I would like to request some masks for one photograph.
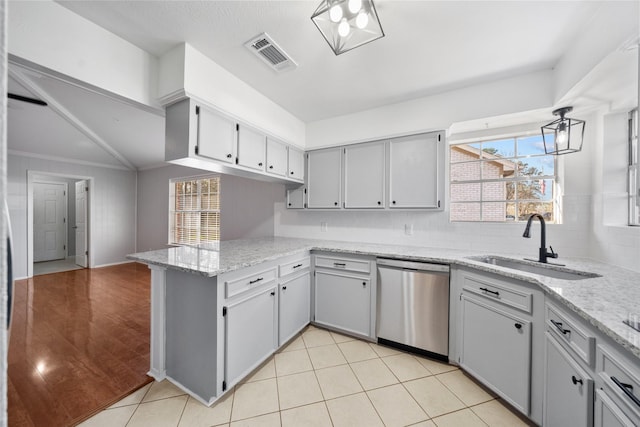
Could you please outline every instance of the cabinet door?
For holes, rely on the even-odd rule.
[[[308,272],[306,274],[284,282],[280,284],[279,305],[279,345],[284,344],[309,323],[310,319],[310,276]]]
[[[342,182],[341,177],[342,173],[341,160],[342,148],[313,151],[308,153],[308,172],[307,193],[308,197],[307,208],[333,208],[337,209],[341,207],[341,192]]]
[[[439,185],[438,180],[440,166],[438,160],[439,140],[439,133],[417,135],[400,138],[390,141],[390,150],[389,177],[390,183],[389,208],[438,208],[440,199],[438,192]]]
[[[355,276],[340,275],[335,273],[316,270],[315,283],[315,322],[365,336],[370,336],[371,294],[370,283],[369,279]]]
[[[267,137],[266,166],[266,172],[283,177],[287,176],[287,146],[271,138]]]
[[[238,164],[250,168],[262,171],[265,171],[266,139],[265,135],[257,131],[246,126],[240,125],[238,132]]]
[[[544,402],[544,426],[549,427],[561,427],[573,425],[589,427],[593,425],[592,413],[593,409],[593,381],[588,375],[560,344],[546,331],[545,387]]]
[[[530,407],[531,330],[531,324],[499,309],[476,300],[462,294],[462,344],[460,364],[476,377],[486,384],[523,413],[528,415]]]
[[[302,209],[305,207],[304,203],[305,189],[304,185],[294,189],[288,189],[286,195],[287,193],[287,209]]]
[[[640,420],[638,417],[634,423],[624,412],[607,394],[603,389],[598,389],[595,394],[594,423],[594,427],[636,427],[640,424]]]
[[[304,181],[304,152],[291,147],[289,147],[288,152],[288,178],[300,181]]]
[[[225,324],[225,379],[228,387],[232,386],[241,378],[252,370],[275,350],[277,346],[277,337],[276,290],[274,286],[240,301],[231,304],[226,307]]]
[[[385,188],[385,143],[383,142],[356,145],[345,148],[344,152],[345,172],[345,208],[385,208],[384,196]]]
[[[218,160],[229,163],[235,163],[236,156],[237,134],[237,130],[235,121],[227,117],[199,106],[198,111],[198,155]]]

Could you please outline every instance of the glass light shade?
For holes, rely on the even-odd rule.
[[[553,114],[561,116],[560,118],[548,124],[541,127],[541,130],[546,154],[562,155],[581,151],[584,135],[585,121],[578,119],[566,118],[565,114],[571,111],[573,107],[564,107],[554,111]]]
[[[323,0],[314,13],[311,18],[336,55],[339,55],[350,50],[385,36],[380,24],[376,10],[372,0]],[[334,20],[338,14],[342,14],[337,21]]]

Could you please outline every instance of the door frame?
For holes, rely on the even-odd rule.
[[[68,244],[69,246],[68,237],[68,225],[66,221],[69,217],[68,207],[69,203],[68,195],[69,189],[68,183],[59,181],[41,179],[37,179],[33,178],[32,184],[49,184],[60,185],[64,186],[64,216],[65,220],[64,235],[65,259],[68,257]],[[33,226],[33,216],[31,225]],[[36,204],[33,202],[32,206]],[[33,247],[33,241],[31,240]]]
[[[87,207],[87,219],[88,223],[87,232],[87,249],[89,253],[88,260],[88,264],[87,268],[92,268],[94,265],[94,251],[92,239],[93,229],[92,213],[93,211],[93,200],[94,178],[89,176],[76,175],[34,170],[28,170],[27,173],[27,278],[33,277],[33,198],[33,185],[34,181],[42,181],[42,179],[36,179],[36,176],[40,177],[44,176],[80,180],[87,180],[87,184],[89,189],[89,193]]]

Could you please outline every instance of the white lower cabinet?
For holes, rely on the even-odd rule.
[[[323,325],[353,333],[366,336],[370,336],[371,296],[370,279],[358,276],[322,271],[316,271],[315,284],[315,322]]]
[[[281,281],[279,288],[279,346],[284,344],[308,324],[310,320],[310,282],[309,271],[291,279]]]
[[[225,374],[226,388],[231,387],[273,353],[277,347],[277,289],[275,285],[267,286],[256,293],[236,301],[226,306],[223,310],[225,321]]]
[[[636,419],[636,422],[632,421],[618,405],[612,400],[604,389],[598,389],[595,394],[594,423],[594,427],[637,427],[640,423],[640,419]]]
[[[593,425],[593,389],[594,381],[586,371],[573,358],[563,347],[550,332],[546,332],[546,338],[544,420],[543,426],[548,427],[582,426],[589,427]]]
[[[505,399],[525,414],[529,414],[530,395],[531,327],[530,323],[502,310],[463,294],[462,301],[463,334],[460,364],[473,375],[489,385]]]

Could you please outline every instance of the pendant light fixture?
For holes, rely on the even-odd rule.
[[[314,13],[311,18],[336,55],[339,55],[350,50],[385,36],[372,0],[323,0]]]
[[[561,117],[548,124],[541,127],[542,135],[546,154],[560,155],[577,152],[581,151],[584,135],[585,121],[566,117],[564,116],[573,110],[573,107],[570,106],[557,109],[553,111],[553,115]]]

